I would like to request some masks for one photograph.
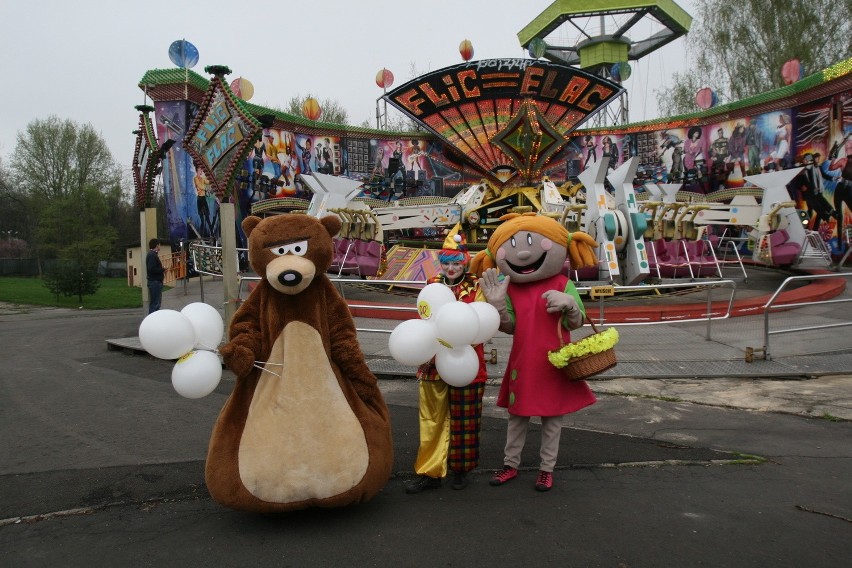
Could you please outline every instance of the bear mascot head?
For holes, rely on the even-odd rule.
[[[379,492],[390,477],[393,455],[389,414],[375,377],[365,363],[349,308],[326,275],[333,256],[333,238],[342,225],[335,215],[318,219],[301,213],[264,218],[246,217],[241,225],[248,238],[249,262],[261,280],[235,314],[229,329],[229,341],[219,349],[226,366],[236,374],[236,383],[217,420],[210,441],[205,475],[208,488],[215,501],[230,508],[260,512],[284,512],[310,507],[340,507],[367,501]]]

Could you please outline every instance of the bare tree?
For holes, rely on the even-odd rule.
[[[336,100],[326,98],[321,100],[310,93],[305,95],[297,94],[290,98],[284,108],[277,108],[277,110],[296,116],[302,117],[302,107],[305,101],[309,98],[313,98],[317,100],[321,109],[320,121],[324,122],[344,125],[348,124],[348,114],[345,108]]]
[[[852,0],[743,0],[734,3],[728,0],[696,0],[696,20],[687,38],[687,49],[694,67],[682,74],[673,74],[671,88],[654,90],[661,115],[671,116],[700,110],[694,102],[695,91],[703,86],[711,87],[722,101],[736,101],[785,85],[780,71],[785,62],[795,58],[800,61],[806,74],[813,73],[849,57],[852,52]]]

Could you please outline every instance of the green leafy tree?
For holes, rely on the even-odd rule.
[[[107,258],[116,236],[116,230],[108,224],[108,205],[102,194],[94,188],[85,187],[76,194],[52,200],[43,210],[41,220],[36,234],[41,250],[46,258],[76,259],[97,261]]]
[[[43,283],[55,296],[58,301],[60,296],[68,297],[77,296],[80,303],[83,303],[83,296],[95,294],[100,286],[100,282],[96,267],[73,260],[68,260],[52,263],[43,276]]]
[[[97,272],[99,260],[107,259],[116,237],[116,230],[107,223],[108,205],[101,192],[93,188],[84,187],[75,194],[52,199],[43,210],[37,234],[44,257],[52,259],[44,273],[44,285],[57,296],[78,296],[81,303],[84,296],[96,293],[100,284]]]
[[[13,178],[17,186],[27,194],[47,200],[73,195],[85,187],[93,187],[101,192],[120,184],[121,174],[120,167],[113,158],[104,140],[90,124],[80,125],[70,120],[64,120],[50,115],[47,119],[31,121],[23,132],[19,132],[10,163]]]
[[[115,225],[124,211],[125,202],[129,203],[129,182],[122,183],[121,167],[113,158],[104,140],[89,124],[81,125],[73,121],[51,116],[30,122],[24,130],[18,133],[16,145],[12,153],[8,170],[4,170],[0,195],[0,206],[13,212],[20,227],[19,232],[40,260],[51,259],[77,260],[81,255],[72,251],[79,249],[94,257],[94,268],[99,260],[124,257],[123,250],[118,250]],[[131,217],[121,222],[128,225],[134,223]],[[134,213],[135,223],[138,228],[138,213]],[[124,244],[138,241],[138,235]]]
[[[655,91],[660,116],[672,116],[700,110],[694,102],[695,91],[704,86],[712,88],[723,102],[737,101],[784,85],[781,69],[785,62],[794,58],[800,61],[807,75],[847,58],[852,51],[852,2],[832,0],[744,0],[734,3],[729,0],[697,0],[695,4],[695,18],[687,39],[687,51],[693,68],[685,72],[673,74],[670,88]]]
[[[138,243],[140,235],[140,215],[135,203],[132,181],[123,179],[121,186],[113,186],[104,193],[104,197],[107,207],[107,224],[115,229],[116,237],[108,259],[113,260],[123,260],[127,247]],[[165,213],[165,203],[157,203],[158,211]],[[168,234],[164,224],[163,231],[157,234]]]

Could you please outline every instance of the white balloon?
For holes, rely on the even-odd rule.
[[[468,305],[473,309],[477,316],[479,323],[479,332],[471,343],[474,344],[484,343],[495,335],[499,329],[500,321],[500,315],[497,309],[489,303],[485,302],[474,302]]]
[[[456,301],[455,296],[450,288],[445,285],[438,283],[432,283],[425,286],[418,295],[417,302],[418,313],[421,319],[426,320],[433,319],[443,306]]]
[[[195,331],[196,337],[195,347],[200,349],[215,350],[221,342],[224,334],[224,322],[222,317],[216,308],[206,303],[200,302],[189,303],[180,312],[189,319]]]
[[[443,381],[452,386],[459,387],[467,386],[475,379],[479,369],[479,358],[473,347],[467,345],[463,347],[450,349],[439,349],[436,358],[436,370]]]
[[[466,302],[457,301],[442,306],[435,318],[435,324],[438,331],[438,338],[454,347],[459,347],[472,344],[479,331],[479,322],[475,312]]]
[[[171,360],[176,359],[190,352],[195,344],[196,338],[194,327],[188,318],[180,312],[175,310],[161,309],[146,316],[139,328],[139,340],[147,352],[156,357]]]
[[[413,319],[404,321],[393,330],[390,336],[388,345],[391,356],[398,362],[404,365],[418,366],[429,361],[435,354],[438,348],[435,325],[429,321]]]
[[[219,383],[222,375],[221,361],[216,353],[209,351],[191,351],[177,361],[172,371],[172,384],[177,393],[187,398],[194,399],[206,396],[215,390]]]

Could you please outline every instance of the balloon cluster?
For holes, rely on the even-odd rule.
[[[417,304],[420,319],[405,320],[395,328],[389,337],[389,350],[392,357],[401,364],[415,366],[426,363],[434,357],[436,369],[442,380],[452,386],[460,387],[468,385],[475,379],[479,369],[479,358],[472,345],[483,343],[492,337],[498,329],[501,320],[496,308],[485,302],[465,303],[457,300],[448,286],[434,282],[424,287],[418,295]]]
[[[224,322],[218,311],[207,303],[196,302],[187,305],[180,311],[164,309],[156,311],[146,316],[140,325],[138,335],[143,348],[150,354],[158,358],[177,361],[172,371],[172,384],[177,393],[184,397],[194,399],[206,396],[218,387],[222,374],[222,368],[217,349],[224,335]]]

